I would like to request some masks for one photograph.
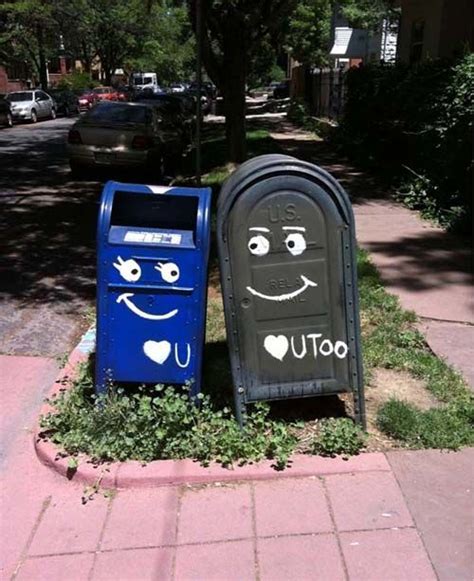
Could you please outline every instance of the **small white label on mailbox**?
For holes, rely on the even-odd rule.
[[[180,245],[182,238],[182,234],[162,233],[145,232],[135,231],[127,231],[124,237],[124,242],[156,243],[161,243],[175,245]]]

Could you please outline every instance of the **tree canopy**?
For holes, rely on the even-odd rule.
[[[13,0],[0,3],[0,57],[3,64],[20,60],[30,62],[44,87],[47,83],[47,60],[57,54],[62,44],[69,55],[82,62],[83,69],[88,73],[98,61],[108,85],[115,69],[155,71],[162,83],[189,80],[195,65],[196,0],[51,0]],[[327,64],[334,0],[201,0],[202,28],[202,53],[204,68],[223,96],[230,156],[235,162],[245,158],[245,91],[248,80],[270,79],[271,75],[282,76],[282,71],[275,66],[277,53],[286,52],[302,63],[312,66]],[[392,0],[339,0],[338,6],[353,25],[374,28]]]

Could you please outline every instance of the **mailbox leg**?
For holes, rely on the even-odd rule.
[[[246,411],[246,405],[243,399],[240,394],[236,393],[234,398],[235,404],[235,413],[236,419],[239,424],[240,428],[242,429],[245,422]]]
[[[355,419],[357,423],[361,425],[364,431],[368,430],[367,429],[366,415],[365,406],[364,391],[362,386],[353,392],[354,403]]]

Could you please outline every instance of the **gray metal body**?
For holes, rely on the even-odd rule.
[[[323,395],[350,391],[354,393],[356,420],[365,423],[357,289],[354,223],[351,205],[345,192],[335,179],[317,166],[282,155],[260,156],[242,165],[228,180],[221,191],[218,208],[218,242],[227,330],[233,377],[237,418],[242,422],[247,402]]]

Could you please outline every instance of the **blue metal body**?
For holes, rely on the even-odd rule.
[[[188,381],[192,382],[191,395],[197,394],[200,390],[207,293],[207,271],[210,242],[210,213],[211,189],[171,188],[108,182],[103,189],[98,223],[97,242],[97,319],[96,392],[105,392],[110,381],[118,382],[183,384]]]

